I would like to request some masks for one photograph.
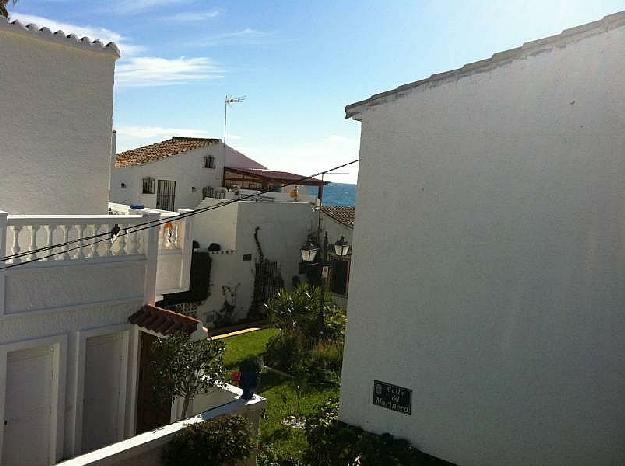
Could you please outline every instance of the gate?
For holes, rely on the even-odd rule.
[[[158,184],[156,204],[156,208],[159,209],[169,211],[174,211],[175,199],[175,195],[176,181],[164,180],[158,180]]]

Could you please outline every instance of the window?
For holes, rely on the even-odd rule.
[[[146,177],[148,178],[143,178],[142,187],[143,185],[142,192],[144,194],[154,194],[155,192],[155,180],[154,178]]]
[[[204,157],[204,167],[214,169],[215,167],[215,157],[210,155]]]
[[[126,189],[127,186],[126,185],[124,182],[121,182],[121,189]]]
[[[202,191],[203,195],[203,198],[208,198],[206,197],[213,198],[215,193],[215,192],[214,188],[210,186],[205,186]]]

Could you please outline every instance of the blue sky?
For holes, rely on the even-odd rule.
[[[123,56],[117,64],[114,122],[121,150],[179,135],[223,137],[223,95],[247,95],[246,101],[231,108],[228,143],[271,168],[309,174],[358,156],[359,123],[344,119],[343,106],[375,93],[486,57],[491,54],[625,9],[625,0],[410,0],[261,1],[161,0],[21,0],[11,10],[14,18],[119,43]],[[356,169],[330,179],[342,182],[356,182]]]

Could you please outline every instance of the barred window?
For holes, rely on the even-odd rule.
[[[210,168],[214,169],[215,167],[215,157],[213,156],[205,156],[204,159],[204,167],[206,168]]]
[[[210,197],[208,198],[213,198],[215,193],[215,191],[213,187],[211,186],[207,186],[203,188],[203,197],[205,198]]]
[[[144,194],[154,194],[155,192],[155,180],[154,178],[146,177],[148,178],[143,178],[142,187],[143,185],[142,192]]]

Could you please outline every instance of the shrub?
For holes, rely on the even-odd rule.
[[[316,341],[325,340],[342,339],[346,320],[345,311],[334,304],[330,293],[324,291],[324,299],[323,308],[321,304],[321,289],[312,287],[307,284],[302,284],[292,290],[282,290],[266,304],[268,315],[272,323],[284,333],[296,334],[302,337],[304,343],[311,347]]]
[[[322,341],[316,344],[308,354],[303,358],[301,374],[310,384],[339,384],[342,365],[343,353],[343,341],[327,342]]]
[[[172,440],[165,448],[163,458],[167,466],[207,466],[234,465],[250,456],[255,450],[249,423],[242,415],[232,415],[192,425],[177,433]]]
[[[153,344],[153,357],[151,364],[154,371],[154,384],[153,389],[156,396],[164,400],[170,401],[175,397],[183,397],[183,409],[182,418],[186,417],[189,406],[196,395],[204,392],[209,388],[220,384],[225,378],[223,363],[224,343],[218,340],[206,339],[192,341],[187,334],[180,332],[165,338],[156,340]]]
[[[413,447],[405,440],[395,438],[389,434],[378,435],[367,432],[357,427],[346,424],[338,420],[338,399],[332,399],[319,408],[315,415],[307,417],[306,426],[306,435],[308,443],[308,449],[305,453],[306,464],[323,464],[329,466],[340,466],[358,464],[364,466],[448,466],[452,464],[430,456]]]
[[[282,332],[273,337],[268,341],[264,358],[266,365],[285,372],[296,372],[302,368],[302,363],[306,353],[304,346],[303,338],[297,334]]]

